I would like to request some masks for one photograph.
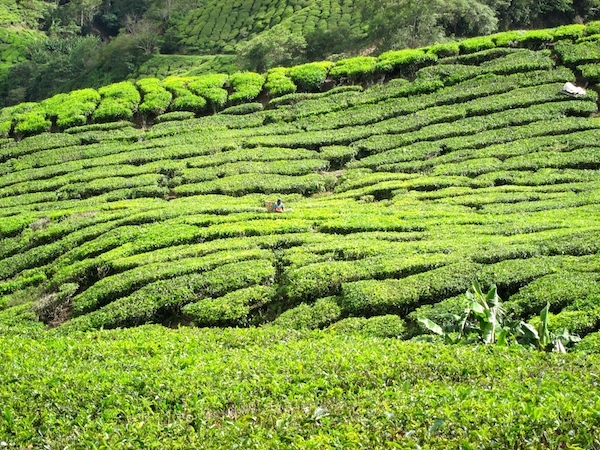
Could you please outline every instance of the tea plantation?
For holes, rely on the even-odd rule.
[[[266,75],[249,72],[146,79],[73,92],[0,110],[0,344],[0,446],[11,448],[416,448],[600,448],[600,401],[597,369],[600,346],[600,128],[597,87],[600,62],[600,23],[529,32],[511,32],[426,48],[270,70]],[[426,333],[417,318],[439,321],[464,309],[464,293],[474,281],[496,286],[511,319],[530,321],[549,302],[549,330],[567,329],[583,338],[570,355],[551,355],[515,347],[490,348],[406,341]],[[560,92],[566,80],[587,87],[586,94],[575,98]],[[282,197],[286,213],[269,213],[264,204]]]

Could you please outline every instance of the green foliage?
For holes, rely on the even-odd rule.
[[[421,49],[406,49],[408,50],[389,51],[382,54],[378,57],[376,67],[377,71],[386,72],[415,73],[420,68],[426,65],[434,63],[437,59],[437,55],[434,52],[428,53]]]
[[[365,57],[358,57],[341,60],[336,62],[329,72],[329,76],[338,80],[343,78],[352,83],[369,80],[373,75],[376,68],[377,58],[364,56]]]
[[[519,324],[517,340],[521,345],[532,347],[542,351],[551,351],[559,353],[566,353],[566,347],[573,343],[579,342],[580,338],[571,334],[566,328],[557,333],[551,333],[549,327],[549,302],[540,312],[539,321],[536,326],[526,323]]]
[[[339,334],[356,334],[384,338],[398,338],[403,336],[405,331],[404,321],[399,316],[393,315],[384,315],[382,316],[376,316],[368,318],[360,317],[352,317],[341,320],[330,326],[327,331]]]
[[[240,115],[249,114],[255,112],[262,111],[264,108],[261,103],[256,102],[254,103],[245,103],[227,108],[222,111],[221,114]]]
[[[579,342],[574,345],[574,349],[579,352],[590,353],[600,353],[600,332],[595,332],[587,335]]]
[[[189,112],[183,111],[175,111],[173,112],[166,113],[157,117],[156,122],[160,123],[172,121],[179,121],[189,119],[194,117],[196,115],[190,111]]]
[[[202,326],[235,325],[246,325],[251,309],[255,309],[271,302],[276,294],[274,288],[263,286],[256,286],[231,292],[221,297],[213,299],[204,299],[198,302],[188,304],[182,308],[182,312],[190,317],[193,321],[195,325]]]
[[[475,334],[478,341],[484,344],[494,344],[507,345],[509,337],[509,330],[504,327],[504,309],[495,285],[492,285],[487,293],[483,292],[478,282],[474,281],[472,285],[465,295],[467,305],[461,316],[452,315],[451,319],[456,322],[445,329],[427,318],[418,318],[419,322],[429,330],[439,335],[443,335],[447,342],[453,342],[448,331],[457,333],[456,343]]]
[[[565,39],[576,40],[582,37],[588,27],[582,24],[574,24],[570,25],[566,25],[556,28],[552,34],[553,34],[555,40],[561,40]]]
[[[80,330],[84,331],[103,327],[108,328],[137,325],[156,319],[162,314],[179,311],[182,306],[203,299],[224,296],[231,292],[258,284],[272,281],[274,274],[274,269],[269,261],[259,260],[227,264],[205,272],[181,276],[167,280],[161,280],[146,285],[129,296],[114,301],[101,308],[72,320],[63,326],[66,331],[73,330]],[[227,320],[240,313],[239,306],[230,312],[224,311],[231,316]],[[250,296],[241,295],[238,301],[242,301]],[[207,312],[198,320],[206,320]],[[80,307],[84,304],[80,301],[76,304]],[[208,305],[217,307],[214,303]]]
[[[146,78],[136,82],[137,87],[138,87],[143,95],[143,99],[139,107],[139,111],[143,114],[148,114],[152,116],[157,116],[162,114],[167,110],[172,99],[172,94],[162,87],[160,81],[155,78]]]
[[[406,314],[421,304],[433,302],[436,298],[453,296],[466,289],[478,268],[477,266],[469,262],[463,262],[449,265],[420,274],[412,275],[399,280],[391,279],[381,281],[369,280],[343,284],[341,306],[351,314],[358,315],[367,313],[373,314],[397,311]]]
[[[556,51],[562,60],[564,64],[571,65],[591,63],[600,61],[600,42],[589,42],[573,43],[567,40],[556,43],[555,47]]]
[[[334,65],[330,62],[320,62],[318,63],[311,63],[295,66],[290,69],[289,75],[292,80],[299,89],[304,91],[313,92],[319,91],[326,79],[330,68]]]
[[[459,47],[461,54],[466,52],[466,54],[478,52],[487,49],[491,49],[497,46],[496,45],[491,37],[476,37],[469,39],[463,40],[459,42]]]
[[[170,109],[174,111],[189,111],[198,114],[204,111],[207,105],[206,100],[202,97],[194,95],[180,95],[173,100],[171,104]]]
[[[256,99],[261,92],[262,92],[265,81],[265,77],[260,74],[252,72],[238,72],[229,76],[229,82],[233,88],[233,92],[229,97],[229,102],[235,105],[236,104],[250,102]]]
[[[190,82],[188,86],[191,92],[206,99],[213,112],[216,112],[223,109],[227,101],[228,95],[227,91],[224,87],[228,81],[228,75],[224,74],[210,74],[196,77]]]
[[[297,329],[295,330],[310,329],[312,330],[326,327],[333,322],[339,319],[341,312],[340,308],[335,297],[327,297],[316,300],[315,304],[309,305],[303,302],[300,305],[286,311],[273,321],[273,325],[277,325],[286,329]]]
[[[163,86],[169,91],[173,93],[174,99],[171,104],[169,109],[173,111],[188,111],[198,114],[204,111],[207,105],[206,99],[192,92],[188,86],[194,79],[190,77],[169,77],[163,81]]]
[[[125,119],[132,119],[134,113],[137,109],[141,99],[140,94],[135,85],[129,82],[122,82],[103,87],[98,90],[101,100],[99,105],[92,115],[92,119],[97,122],[106,122]]]
[[[448,43],[436,44],[431,46],[427,48],[427,52],[435,55],[439,58],[443,58],[448,57],[455,56],[459,54],[460,50],[458,43],[451,42],[453,43]]]
[[[581,70],[582,75],[585,79],[591,83],[595,83],[596,84],[600,83],[600,64],[597,63],[593,64],[586,64],[578,67],[579,70]]]
[[[413,79],[387,79],[382,84],[340,87],[319,93],[297,92],[291,69],[269,71],[263,94],[286,93],[252,114],[206,114],[223,110],[234,87],[226,72],[208,76],[190,75],[190,58],[171,58],[170,71],[180,59],[179,75],[163,81],[147,79],[136,83],[142,96],[126,106],[134,113],[130,121],[89,124],[102,94],[92,90],[57,95],[37,104],[26,103],[1,110],[0,152],[0,360],[5,361],[0,375],[0,435],[9,448],[161,446],[171,448],[387,448],[395,438],[399,446],[429,448],[593,448],[596,437],[595,356],[542,354],[519,347],[446,346],[400,341],[424,332],[415,321],[421,316],[443,327],[465,311],[463,293],[475,278],[498,287],[488,293],[473,289],[462,333],[476,341],[516,343],[548,350],[574,341],[564,328],[587,337],[574,348],[587,352],[598,352],[599,311],[600,189],[596,92],[575,100],[558,93],[565,81],[576,77],[547,45],[549,38],[574,45],[583,27],[489,36],[496,47],[467,54],[457,42],[420,49],[431,58]],[[219,15],[196,20],[223,31],[221,49],[238,39],[251,39],[277,22],[296,35],[310,29],[347,29],[349,38],[376,31],[370,20],[357,29],[354,3],[243,3],[236,10],[224,2],[205,2],[201,11],[224,11],[232,17],[219,26]],[[488,16],[464,15],[459,10],[476,2],[449,2],[445,14],[439,3],[426,2],[417,7],[435,6],[430,17],[406,16],[433,33],[453,29],[456,36],[491,23]],[[169,95],[193,111],[164,113],[148,131],[141,120],[166,109],[142,107],[152,92]],[[364,62],[371,68],[374,58],[338,56],[329,76],[346,77]],[[52,123],[52,130],[18,140],[16,134],[34,113]],[[231,36],[239,11],[257,9],[243,36]],[[266,206],[280,196],[287,206],[284,214],[268,213]],[[407,37],[406,21],[398,34],[380,42],[391,45]],[[248,327],[250,329],[194,329],[183,325]],[[164,26],[172,27],[184,13],[174,9]],[[326,89],[328,68],[311,89]],[[263,107],[246,100],[235,107],[237,111]],[[572,63],[586,74],[593,63]],[[314,14],[328,8],[331,22]],[[93,331],[141,325],[135,330]],[[115,86],[102,89],[103,103]],[[499,297],[507,298],[503,320]],[[398,74],[418,67],[397,66]]]
[[[260,448],[323,446],[332,441],[348,449],[385,447],[400,425],[415,432],[402,438],[404,444],[448,449],[460,446],[540,446],[563,442],[583,448],[593,447],[596,438],[595,415],[595,379],[590,369],[599,363],[596,355],[554,355],[499,348],[444,346],[369,337],[356,334],[339,336],[328,332],[297,333],[278,328],[242,330],[188,329],[173,330],[156,325],[132,330],[107,330],[84,334],[48,337],[23,330],[22,335],[4,334],[0,342],[0,354],[6,362],[0,377],[3,411],[0,421],[0,429],[9,447],[91,445],[99,441],[109,447],[119,447],[125,439],[150,447],[158,442],[171,448],[230,448],[241,441]],[[239,412],[254,409],[261,410],[260,420],[246,420]],[[484,415],[478,412],[482,404],[496,406]],[[320,392],[328,392],[328,403],[323,404]],[[369,411],[383,411],[364,420]],[[27,386],[10,381],[27,379]],[[73,427],[79,428],[78,437],[72,437]],[[42,436],[37,431],[38,427],[48,428]],[[129,430],[121,422],[126,415]],[[455,428],[466,429],[458,437]],[[169,419],[171,426],[165,430],[164,423]],[[79,416],[88,417],[82,425]]]
[[[185,76],[138,81],[141,105],[151,92],[166,92],[192,111],[161,114],[150,130],[135,127],[144,124],[140,111],[130,121],[86,124],[101,94],[90,89],[84,125],[68,129],[69,133],[46,133],[0,144],[0,181],[0,273],[5,305],[27,303],[37,294],[39,315],[49,322],[79,315],[69,327],[84,329],[135,325],[151,321],[171,323],[191,321],[182,308],[198,309],[198,324],[247,326],[277,320],[320,328],[343,317],[398,314],[409,323],[402,336],[418,334],[415,318],[421,315],[437,322],[444,313],[460,314],[455,296],[467,289],[473,278],[498,285],[498,293],[511,299],[506,306],[516,319],[527,319],[546,303],[523,299],[531,292],[540,293],[543,278],[559,274],[595,273],[592,256],[598,252],[597,120],[589,115],[597,112],[595,92],[575,100],[559,94],[565,80],[575,80],[571,70],[556,67],[551,50],[496,48],[452,57],[420,70],[414,81],[398,79],[369,87],[343,86],[317,93],[298,92],[275,98],[263,112],[261,103],[243,102],[218,115],[204,113],[223,110],[229,92],[248,81],[241,74]],[[191,277],[242,263],[264,267],[266,275],[242,285],[222,283],[223,290],[190,292]],[[593,297],[574,289],[572,297],[553,301],[549,321],[571,321],[573,330],[592,332],[598,327],[585,303]],[[41,104],[26,104],[3,110],[0,117],[14,131],[16,115],[39,109]],[[47,120],[55,121],[71,93],[43,101]],[[268,214],[265,205],[279,196],[286,202],[286,214]],[[244,291],[264,286],[273,291],[264,303]],[[349,66],[366,62],[372,67],[374,59],[359,57],[335,64],[349,74]],[[293,69],[280,68],[269,73],[291,82]],[[251,73],[257,91],[262,90],[263,76]],[[60,288],[75,283],[78,289],[64,296]],[[104,102],[114,86],[102,90]],[[316,320],[321,315],[330,318],[327,323]]]
[[[280,25],[267,32],[260,34],[247,42],[242,43],[237,47],[238,57],[242,66],[253,71],[264,72],[268,69],[283,65],[287,66],[292,65],[301,59],[307,48],[307,43],[305,38],[302,34],[296,33],[284,26]]]
[[[279,97],[283,95],[290,94],[296,92],[297,87],[289,77],[289,69],[283,67],[271,68],[267,73],[267,76],[265,86],[264,86],[271,98]]]
[[[509,299],[508,305],[517,311],[520,316],[526,317],[532,314],[549,302],[551,310],[555,312],[560,310],[565,307],[575,299],[584,299],[590,296],[595,296],[600,292],[600,288],[597,283],[599,277],[594,273],[569,273],[559,272],[555,274],[550,274],[540,278],[531,283]]]
[[[56,117],[56,123],[59,129],[62,130],[76,126],[82,126],[86,124],[89,117],[93,114],[101,100],[101,96],[96,90],[90,89],[84,89],[71,92],[65,95],[60,94],[49,99],[46,103],[46,109],[49,117]]]
[[[504,319],[505,312],[495,285],[491,287],[487,294],[483,293],[478,282],[474,281],[472,287],[465,295],[467,305],[462,315],[449,314],[448,316],[452,323],[444,327],[440,326],[427,318],[418,318],[419,322],[430,331],[436,334],[444,336],[446,342],[455,343],[468,339],[475,333],[479,342],[486,344],[496,343],[504,346],[514,343],[530,348],[534,348],[543,351],[551,351],[561,353],[566,353],[566,347],[580,340],[579,337],[571,335],[565,328],[558,333],[550,333],[549,324],[549,302],[540,312],[540,319],[536,326],[523,322],[509,322]],[[454,338],[451,332],[456,332],[456,338]]]
[[[20,113],[15,114],[15,122],[14,131],[16,135],[23,136],[38,134],[45,131],[49,131],[51,125],[50,121],[46,119],[46,112],[42,105],[34,104],[21,104],[23,107]]]

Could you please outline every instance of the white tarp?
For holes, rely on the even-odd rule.
[[[586,90],[583,88],[576,86],[572,83],[570,82],[566,82],[563,87],[561,91],[563,93],[574,97],[578,97],[586,94]]]

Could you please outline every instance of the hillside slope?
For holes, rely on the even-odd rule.
[[[598,67],[597,41],[561,39],[551,50],[499,47],[472,52],[492,39],[463,42],[460,55],[437,59],[436,64],[418,70],[411,82],[400,77],[369,88],[346,86],[319,93],[297,93],[270,100],[265,111],[262,104],[242,103],[223,113],[182,120],[168,120],[144,130],[126,122],[91,125],[16,140],[4,139],[0,153],[0,294],[0,323],[13,323],[32,315],[64,331],[131,326],[147,323],[248,326],[272,322],[291,328],[364,327],[379,321],[405,337],[420,333],[415,316],[436,317],[462,309],[459,297],[476,278],[486,285],[496,283],[513,316],[528,319],[550,301],[552,328],[566,327],[583,335],[598,330],[600,322],[598,279],[600,166],[598,96],[589,84],[587,94],[576,99],[560,92],[565,81],[579,82]],[[284,214],[267,213],[264,203],[282,196],[289,210]],[[401,52],[382,56],[376,64],[392,64],[391,76],[399,70],[394,61]],[[340,72],[349,62],[327,69]]]
[[[598,0],[575,1],[569,0],[521,0],[517,2],[482,0],[424,0],[420,2],[401,0],[109,0],[68,1],[34,0],[29,1],[1,0],[0,5],[0,106],[8,106],[27,101],[39,101],[56,94],[82,88],[101,87],[111,83],[148,76],[195,75],[217,71],[231,73],[239,69],[263,72],[277,66],[288,66],[324,59],[337,60],[351,55],[376,54],[392,49],[413,48],[508,30],[553,27],[576,22],[583,23],[600,18]]]

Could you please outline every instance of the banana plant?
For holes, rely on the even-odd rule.
[[[445,343],[471,342],[472,336],[477,335],[476,341],[486,344],[508,345],[512,343],[516,343],[529,348],[562,353],[566,353],[566,347],[580,340],[578,336],[570,334],[568,330],[564,329],[557,333],[551,333],[548,324],[549,310],[550,306],[548,302],[540,313],[540,322],[537,327],[523,321],[519,322],[505,321],[503,307],[495,285],[491,286],[488,292],[484,294],[479,283],[474,281],[471,288],[466,292],[467,306],[462,315],[447,314],[442,317],[449,320],[449,325],[441,326],[426,318],[418,318],[419,322],[430,331],[444,337]]]
[[[556,333],[550,333],[548,325],[549,310],[550,304],[547,302],[546,306],[540,312],[540,322],[537,327],[525,322],[520,322],[515,331],[517,342],[524,346],[535,348],[542,351],[549,351],[561,353],[566,353],[566,347],[572,343],[580,341],[579,336],[570,334],[569,330],[563,329]]]
[[[443,327],[426,318],[418,318],[419,322],[429,330],[436,334],[443,336],[446,342],[450,343],[467,339],[475,334],[477,335],[477,340],[486,344],[496,343],[507,346],[510,329],[503,327],[504,310],[495,285],[491,286],[487,293],[483,292],[479,283],[475,280],[470,289],[466,292],[467,306],[461,316],[449,314],[445,316],[453,324]],[[452,333],[458,333],[455,340]]]

